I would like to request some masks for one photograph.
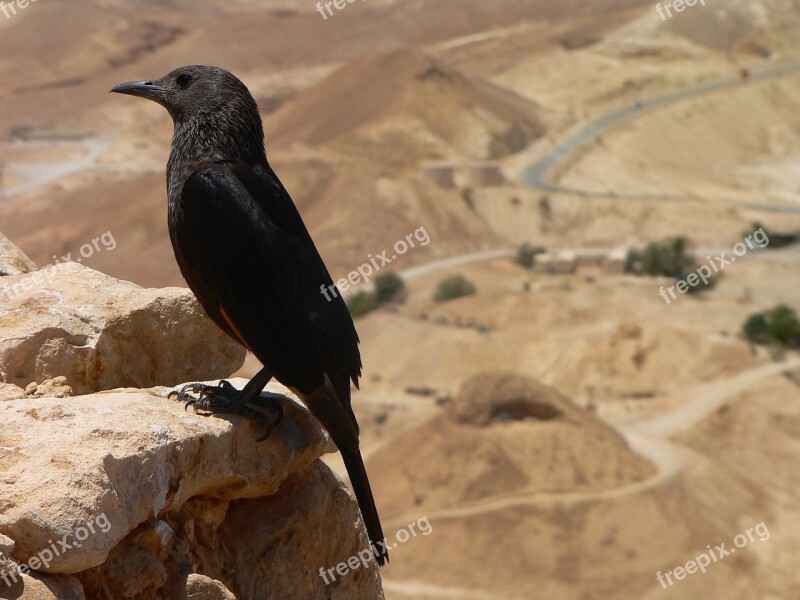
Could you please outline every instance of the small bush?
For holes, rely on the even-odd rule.
[[[680,278],[681,274],[691,269],[694,262],[693,256],[686,251],[686,240],[682,237],[677,237],[667,242],[663,243],[654,242],[647,245],[639,257],[640,269],[642,273],[653,276],[664,276]]]
[[[750,228],[742,233],[742,239],[746,239],[750,236],[759,246],[763,246],[766,249],[779,249],[793,244],[798,241],[798,236],[795,234],[778,233],[767,229],[761,222],[753,222]]]
[[[752,236],[756,231],[762,230],[766,233],[768,233],[763,224],[759,221],[756,221],[751,224],[750,228],[743,231],[741,235],[742,239],[746,239],[748,236]]]
[[[376,293],[366,292],[358,292],[350,298],[347,304],[352,317],[357,319],[376,309],[379,305]]]
[[[399,299],[400,295],[403,291],[405,287],[405,282],[401,277],[393,273],[387,273],[376,276],[374,282],[376,298],[378,303],[382,304]]]
[[[529,243],[524,243],[519,248],[517,253],[516,262],[522,266],[529,269],[532,268],[535,261],[535,255],[547,252],[544,247],[532,247]]]
[[[625,273],[641,273],[641,252],[637,249],[630,249],[627,254],[625,264]]]
[[[749,341],[759,344],[772,344],[788,348],[800,348],[800,323],[794,310],[785,305],[778,305],[771,310],[751,315],[743,325],[743,333]]]
[[[438,285],[437,290],[434,296],[434,300],[438,302],[443,302],[457,298],[475,294],[477,290],[474,284],[473,284],[462,275],[455,275],[442,280]]]
[[[704,280],[698,276],[698,282],[695,286],[689,285],[687,293],[690,294],[695,294],[710,290],[715,288],[718,282],[718,278],[709,276]],[[688,274],[683,274],[679,276],[678,280],[687,280]]]

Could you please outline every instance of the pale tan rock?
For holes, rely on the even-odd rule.
[[[45,380],[41,383],[31,382],[24,391],[27,396],[43,397],[47,396],[57,398],[62,398],[74,395],[72,389],[66,382],[66,377],[59,376],[52,379]]]
[[[19,575],[19,571],[18,564],[11,557],[15,544],[13,540],[7,536],[0,534],[0,591],[2,588],[2,584],[10,585]]]
[[[198,573],[191,573],[187,579],[186,593],[187,600],[237,600],[235,596],[220,582]]]
[[[74,576],[60,575],[50,575],[38,573],[24,574],[19,575],[8,585],[0,579],[0,598],[12,600],[87,600],[79,581]]]
[[[318,572],[346,561],[367,546],[356,503],[340,482],[321,461],[315,461],[310,467],[287,478],[276,493],[265,497],[231,500],[199,496],[189,500],[178,509],[164,515],[175,535],[167,537],[168,547],[161,546],[152,534],[136,530],[116,546],[102,565],[78,574],[89,598],[146,598],[150,600],[171,600],[184,597],[190,600],[282,600],[287,599],[320,600],[379,600],[383,598],[378,570],[373,561],[327,583]],[[184,580],[177,565],[186,565],[196,571]]]
[[[194,598],[254,600],[354,598],[377,599],[383,598],[377,566],[372,561],[327,585],[318,572],[346,561],[368,545],[356,501],[319,457],[336,447],[307,410],[292,400],[290,391],[274,381],[268,387],[268,396],[281,403],[285,415],[266,441],[258,442],[262,427],[236,416],[203,416],[184,410],[183,403],[164,397],[169,389],[119,390],[68,398],[28,398],[0,403],[0,498],[5,499],[0,521],[0,550],[35,569],[54,574],[74,574],[79,585],[63,596],[90,600],[136,598],[155,600]],[[50,598],[38,583],[24,583],[42,598]],[[246,382],[240,379],[231,382],[241,388]]]
[[[12,400],[22,398],[26,396],[25,390],[18,386],[13,384],[4,383],[0,383],[0,401],[8,400]]]
[[[0,518],[0,532],[15,540],[14,559],[26,561],[51,545],[49,540],[66,540],[68,546],[79,540],[80,547],[57,546],[61,551],[40,569],[49,572],[74,573],[103,563],[110,550],[132,530],[177,508],[196,495],[230,499],[273,495],[287,477],[308,467],[318,456],[332,448],[329,438],[306,410],[283,396],[274,396],[284,405],[285,417],[266,442],[257,442],[261,428],[236,416],[206,417],[184,410],[183,403],[165,398],[166,387],[148,391],[115,391],[66,399],[32,398],[0,403],[0,460],[3,467],[0,494],[5,503]],[[292,394],[281,385],[273,382],[268,389]]]
[[[230,375],[244,362],[245,350],[216,327],[204,313],[192,293],[183,288],[145,289],[128,282],[118,280],[74,263],[61,263],[30,274],[4,278],[0,301],[0,369],[6,373],[6,381],[23,387],[32,382],[39,382],[65,375],[67,384],[78,394],[121,387],[145,388],[154,385],[169,385],[190,379],[209,379]]]
[[[33,261],[4,235],[0,232],[0,276],[11,276],[34,271],[37,267]]]
[[[0,534],[0,553],[4,554],[8,556],[13,550],[15,543],[12,539],[7,536]]]

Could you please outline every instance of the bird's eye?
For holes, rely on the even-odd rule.
[[[192,82],[192,78],[190,74],[183,74],[179,75],[176,81],[177,85],[182,89],[187,89]]]

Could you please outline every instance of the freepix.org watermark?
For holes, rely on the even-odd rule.
[[[316,6],[317,12],[326,20],[334,15],[334,8],[338,11],[344,10],[348,4],[352,4],[358,0],[332,0],[327,2],[318,2]]]
[[[61,257],[53,255],[54,262],[45,266],[53,268],[37,270],[22,276],[13,284],[5,284],[0,290],[0,302],[10,302],[22,293],[27,292],[52,280],[54,276],[62,272],[74,270],[77,264],[99,252],[115,250],[117,243],[110,230],[80,246],[79,251],[80,256],[72,257],[72,251]]]
[[[375,556],[388,549],[395,549],[401,544],[416,536],[419,531],[424,537],[432,533],[432,527],[426,515],[414,522],[410,522],[405,528],[399,529],[395,534],[395,541],[390,544],[386,538],[350,557],[346,561],[328,569],[320,568],[319,574],[327,586],[337,580],[336,574],[343,578],[351,571],[361,568],[367,568],[370,563],[375,560]]]
[[[683,12],[688,7],[692,7],[698,4],[702,5],[703,7],[707,6],[705,0],[673,0],[672,2],[668,2],[663,7],[661,3],[657,5],[656,10],[662,21],[666,21],[668,18],[672,18],[674,16],[672,12],[673,10],[677,13]]]
[[[708,263],[700,266],[684,280],[680,280],[666,289],[663,285],[659,289],[659,294],[668,305],[677,298],[676,291],[681,294],[687,293],[691,287],[699,285],[701,281],[707,285],[712,274],[718,273],[728,265],[736,261],[736,258],[745,255],[748,251],[756,248],[754,241],[759,249],[765,248],[769,243],[769,238],[764,229],[760,228],[744,238],[744,242],[740,242],[734,245],[732,250],[734,255],[726,260],[726,252],[722,252],[719,256],[714,257],[706,256]],[[669,291],[671,300],[667,295]]]
[[[364,263],[348,274],[348,276],[329,286],[321,285],[320,290],[328,302],[339,296],[339,292],[346,292],[351,285],[357,285],[362,282],[368,283],[371,277],[381,269],[416,246],[417,241],[423,247],[429,244],[431,239],[425,227],[422,226],[395,243],[393,247],[395,253],[391,257],[387,256],[388,249],[375,256],[368,254],[368,262]]]
[[[656,574],[656,578],[664,590],[667,590],[667,582],[670,586],[674,585],[673,576],[676,581],[682,581],[688,575],[696,574],[699,570],[703,575],[709,566],[735,553],[737,549],[741,549],[757,540],[764,542],[770,539],[771,535],[767,525],[763,521],[754,527],[749,528],[744,532],[737,534],[733,539],[733,547],[727,548],[725,542],[715,546],[707,545],[707,552],[698,555],[692,560],[687,561],[683,566],[679,566],[665,573],[660,571]]]
[[[96,534],[98,530],[105,533],[110,530],[111,524],[105,513],[101,513],[95,519],[75,528],[72,532],[66,533],[59,541],[48,540],[49,546],[43,549],[26,562],[19,565],[17,572],[7,568],[5,572],[0,571],[0,576],[8,588],[16,583],[20,574],[26,574],[33,570],[37,570],[43,567],[47,568],[53,559],[64,554],[73,548],[80,548],[83,542],[91,535]]]
[[[13,0],[10,2],[0,1],[0,11],[9,19],[16,15],[18,10],[23,10],[31,4],[36,2],[38,0]]]

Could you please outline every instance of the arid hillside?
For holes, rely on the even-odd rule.
[[[708,1],[663,14],[664,2],[505,0],[366,0],[322,17],[314,3],[299,0],[45,1],[0,19],[0,73],[0,229],[41,267],[70,256],[99,271],[146,286],[183,285],[167,233],[164,170],[173,130],[168,113],[154,104],[106,93],[116,82],[160,76],[182,64],[215,64],[231,69],[249,86],[262,111],[269,160],[292,195],[335,280],[385,252],[391,259],[382,272],[398,273],[405,282],[401,295],[356,320],[364,366],[361,390],[353,395],[368,470],[388,537],[426,516],[433,530],[398,543],[381,575],[389,600],[505,600],[684,599],[793,599],[799,576],[800,350],[751,342],[741,333],[749,317],[782,304],[800,313],[800,56],[797,0]],[[669,274],[637,276],[646,245],[681,236],[693,258]],[[669,299],[665,291],[703,266],[714,266],[713,285]],[[680,579],[678,569],[722,542],[738,552]],[[444,277],[463,275],[475,290],[446,302],[434,299]],[[423,229],[428,239],[399,253],[396,243]],[[770,240],[748,249],[742,240],[760,226]],[[518,260],[523,243],[536,255],[527,266]],[[251,356],[238,374],[252,376],[258,364]],[[342,474],[339,456],[328,454],[325,462]]]

